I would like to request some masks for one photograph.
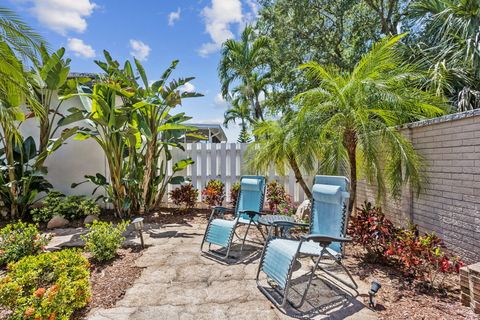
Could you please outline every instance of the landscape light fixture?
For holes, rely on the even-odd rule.
[[[144,218],[140,218],[135,218],[132,222],[133,226],[134,224],[134,228],[139,234],[139,236],[141,241],[141,245],[142,249],[144,248],[144,244],[143,233],[142,233],[144,225],[143,220],[145,219]]]
[[[369,306],[372,308],[376,307],[375,306],[374,298],[381,287],[381,285],[380,283],[376,281],[372,281],[370,291],[368,292],[369,296]]]

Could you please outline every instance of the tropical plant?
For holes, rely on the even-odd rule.
[[[165,71],[160,80],[154,82],[150,85],[142,65],[135,59],[136,70],[143,84],[138,83],[131,64],[128,60],[121,69],[118,62],[112,59],[109,53],[104,51],[106,62],[95,61],[106,72],[106,76],[95,84],[92,90],[84,86],[79,86],[79,94],[68,95],[63,99],[79,95],[83,104],[84,109],[70,109],[71,114],[59,122],[63,125],[86,119],[92,127],[84,128],[75,127],[76,139],[94,139],[103,150],[106,156],[109,169],[109,181],[102,175],[98,173],[94,176],[86,176],[87,180],[106,190],[107,196],[104,200],[113,203],[117,214],[122,216],[136,210],[147,211],[160,204],[168,183],[179,184],[185,179],[177,174],[193,162],[191,159],[184,159],[174,164],[172,168],[173,174],[169,176],[167,162],[172,158],[170,148],[183,149],[182,142],[185,135],[196,129],[182,123],[189,119],[182,113],[170,115],[171,110],[181,104],[183,98],[202,96],[194,92],[180,92],[179,88],[194,78],[167,81],[179,61],[173,61],[170,67]],[[117,99],[121,99],[122,103],[117,106]]]
[[[240,182],[236,182],[231,186],[230,191],[230,195],[231,203],[232,207],[236,208],[239,195],[240,195],[240,191],[241,187]]]
[[[226,129],[231,122],[236,123],[237,119],[241,120],[240,121],[240,125],[241,129],[240,134],[238,140],[239,143],[247,143],[251,141],[248,132],[248,124],[253,122],[250,116],[250,109],[247,102],[239,102],[242,100],[238,97],[230,100],[231,106],[224,114],[224,125]]]
[[[349,171],[350,183],[350,208],[352,209],[356,198],[357,184],[359,172],[363,173],[369,182],[375,182],[379,197],[385,192],[387,184],[393,196],[399,196],[403,185],[409,182],[419,192],[424,181],[421,158],[414,149],[410,141],[399,132],[395,126],[414,121],[444,114],[444,101],[432,93],[420,89],[416,86],[421,75],[414,65],[403,63],[398,50],[398,43],[403,35],[393,37],[388,37],[375,44],[370,52],[363,57],[351,72],[346,72],[334,67],[320,65],[314,62],[305,63],[301,68],[317,87],[299,95],[296,100],[302,107],[297,120],[300,125],[308,122],[316,124],[310,128],[310,135],[317,137],[322,144],[321,171],[326,174],[343,174]]]
[[[266,82],[265,74],[261,75],[258,72],[265,67],[264,54],[268,47],[268,39],[264,37],[256,37],[255,32],[252,26],[246,26],[242,33],[240,41],[232,39],[225,41],[222,46],[222,57],[218,68],[219,76],[222,86],[222,94],[226,100],[229,96],[229,92],[236,85],[235,90],[247,101],[250,106],[252,115],[254,120],[263,120],[264,116],[264,111],[260,103],[260,93],[265,90]]]
[[[17,262],[8,266],[7,276],[0,278],[0,307],[12,312],[9,319],[70,319],[75,310],[85,307],[92,300],[89,266],[89,262],[78,250],[68,249],[59,251],[45,253],[35,256],[28,256]]]
[[[186,183],[176,188],[169,192],[170,198],[175,205],[179,206],[183,206],[183,209],[192,208],[194,207],[197,201],[199,193],[197,189],[190,183]]]
[[[461,111],[480,107],[480,4],[477,0],[417,0],[410,3],[409,8],[409,16],[416,21],[416,28],[423,31],[417,44],[417,55],[423,60],[425,69],[429,71],[430,77],[428,85],[437,91],[446,94],[457,107]]]
[[[17,56],[28,59],[33,62],[35,61],[38,53],[38,51],[44,41],[42,37],[23,21],[20,18],[16,13],[4,7],[0,7],[0,42],[4,42]],[[9,55],[9,52],[4,52],[2,47],[0,49],[0,57],[4,58],[4,54]],[[8,64],[2,64],[2,66],[8,68]],[[2,68],[0,68],[0,74],[3,72]]]
[[[202,191],[203,202],[210,206],[221,206],[224,200],[225,196],[225,184],[221,180],[215,179],[210,179],[207,183]]]
[[[289,169],[293,170],[297,182],[303,190],[306,196],[310,198],[312,195],[303,176],[302,168],[306,171],[310,172],[314,171],[318,154],[318,142],[308,137],[302,138],[298,135],[303,134],[296,128],[296,124],[292,119],[296,118],[296,113],[291,111],[278,120],[268,120],[256,124],[253,132],[257,139],[247,147],[246,160],[247,158],[247,166],[254,171],[267,172],[273,164],[278,173],[282,175],[286,175]],[[309,127],[306,123],[303,127]]]

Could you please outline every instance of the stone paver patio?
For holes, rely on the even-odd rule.
[[[147,247],[140,259],[136,261],[137,265],[145,268],[141,275],[113,309],[93,309],[88,318],[92,320],[164,319],[289,319],[290,316],[320,319],[376,319],[375,313],[365,307],[361,301],[368,290],[364,283],[359,290],[360,294],[345,290],[338,289],[336,285],[327,286],[320,278],[314,283],[301,314],[287,309],[288,317],[277,310],[257,288],[255,278],[258,262],[258,254],[252,262],[227,265],[218,263],[201,255],[199,249],[205,225],[193,225],[178,225],[150,226],[146,236]],[[309,260],[302,262],[301,269],[308,268]],[[312,300],[314,305],[321,308],[312,307]]]

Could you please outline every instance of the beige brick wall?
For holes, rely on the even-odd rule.
[[[480,114],[480,110],[475,110],[410,124],[403,128],[402,132],[411,139],[415,148],[426,161],[426,171],[429,181],[419,196],[413,195],[411,189],[406,187],[400,201],[395,201],[388,197],[383,201],[382,206],[386,214],[394,221],[399,224],[404,224],[410,220],[419,226],[422,231],[434,232],[443,238],[448,247],[468,261],[473,262],[480,262]],[[364,182],[358,185],[358,204],[366,200],[375,201],[375,186],[369,186]]]

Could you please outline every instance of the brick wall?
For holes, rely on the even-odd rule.
[[[409,220],[418,225],[422,231],[434,232],[444,239],[448,247],[461,256],[468,262],[480,262],[480,115],[480,109],[409,124],[400,130],[410,138],[416,150],[422,155],[426,162],[426,173],[429,179],[428,183],[418,197],[412,193],[412,189],[406,186],[400,201],[395,201],[387,196],[382,206],[386,214],[394,221],[399,224],[405,224]],[[358,193],[357,204],[366,200],[375,201],[375,187],[364,182],[358,185]]]

